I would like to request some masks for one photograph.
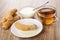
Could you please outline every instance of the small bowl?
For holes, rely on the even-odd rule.
[[[30,18],[34,17],[35,11],[32,10],[35,8],[31,7],[26,7],[22,9],[21,9],[19,14],[24,18]]]
[[[30,31],[22,31],[16,28],[14,24],[15,24],[15,23],[11,26],[11,30],[12,34],[13,34],[18,37],[25,38],[27,38],[32,37],[37,35],[42,31],[43,27],[41,22],[35,19],[29,19],[31,18],[27,19],[22,19],[15,22],[19,22],[23,24],[26,23],[32,23],[37,25],[38,29],[33,31],[34,30]]]

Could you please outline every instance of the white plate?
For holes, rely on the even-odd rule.
[[[35,36],[41,32],[43,28],[42,24],[40,24],[42,23],[35,19],[20,19],[22,20],[18,20],[18,22],[23,23],[29,23],[29,22],[33,23],[37,25],[38,29],[33,31],[22,31],[16,28],[14,24],[16,23],[14,23],[11,27],[11,31],[14,35],[18,37],[27,38]]]

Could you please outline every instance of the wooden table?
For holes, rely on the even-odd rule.
[[[43,31],[39,34],[37,36],[31,38],[28,38],[26,39],[25,38],[23,39],[23,38],[20,38],[13,35],[10,30],[10,29],[9,30],[4,30],[0,27],[0,40],[60,40],[60,21],[56,22],[50,25],[45,25],[43,26]],[[16,7],[19,10],[22,7],[22,5],[25,6],[25,5],[22,4],[20,5],[18,0],[15,0],[15,1],[12,0],[11,1],[8,1],[8,0],[0,0],[0,3],[1,5],[0,5],[0,21],[2,16],[2,18],[8,10],[13,8]],[[58,5],[57,5],[57,10],[58,12],[57,13],[58,14],[58,17],[60,16],[60,14],[59,14],[60,12],[59,12],[59,9],[60,9],[59,7],[60,7],[58,1],[57,2]],[[25,4],[29,6],[26,2],[23,1]],[[30,5],[32,4],[33,5],[31,2]],[[30,0],[29,1],[30,1]],[[31,1],[32,1],[32,0]],[[21,2],[21,1],[20,2]],[[14,2],[14,3],[13,2]],[[16,2],[17,2],[17,3]],[[13,4],[12,4],[13,3]],[[16,3],[16,4],[15,3]]]

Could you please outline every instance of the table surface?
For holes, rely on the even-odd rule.
[[[32,38],[28,38],[26,39],[26,38],[20,38],[15,36],[11,33],[10,29],[9,30],[4,30],[0,27],[0,40],[60,40],[60,25],[59,24],[60,24],[60,21],[58,21],[50,25],[45,25],[43,26],[43,31],[40,34],[37,35],[38,36],[32,37]],[[0,5],[0,21],[1,19],[5,14],[7,12],[7,10],[9,10],[10,8],[13,8],[14,6],[12,5],[13,2],[11,1],[12,2],[10,6],[9,2],[6,2],[6,0],[4,0],[2,1],[2,0],[0,0],[1,5]],[[60,13],[60,11],[59,10],[60,8],[59,8],[60,7],[58,2],[59,2],[59,0],[57,2],[58,5],[57,5],[57,14],[59,19],[60,18],[59,16],[60,16],[59,13]],[[17,9],[19,9],[19,6],[15,6],[15,7],[17,7]],[[28,4],[25,4],[28,5]],[[8,0],[7,0],[8,1]],[[15,2],[15,1],[14,1]],[[18,2],[19,3],[19,2]],[[32,3],[31,3],[32,4]],[[17,4],[16,4],[17,5]],[[19,5],[19,4],[18,4]],[[11,5],[12,5],[12,6]]]

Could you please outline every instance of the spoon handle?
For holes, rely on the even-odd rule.
[[[34,8],[33,11],[37,10],[38,9],[44,5],[50,2],[48,0],[47,2],[38,7]]]

